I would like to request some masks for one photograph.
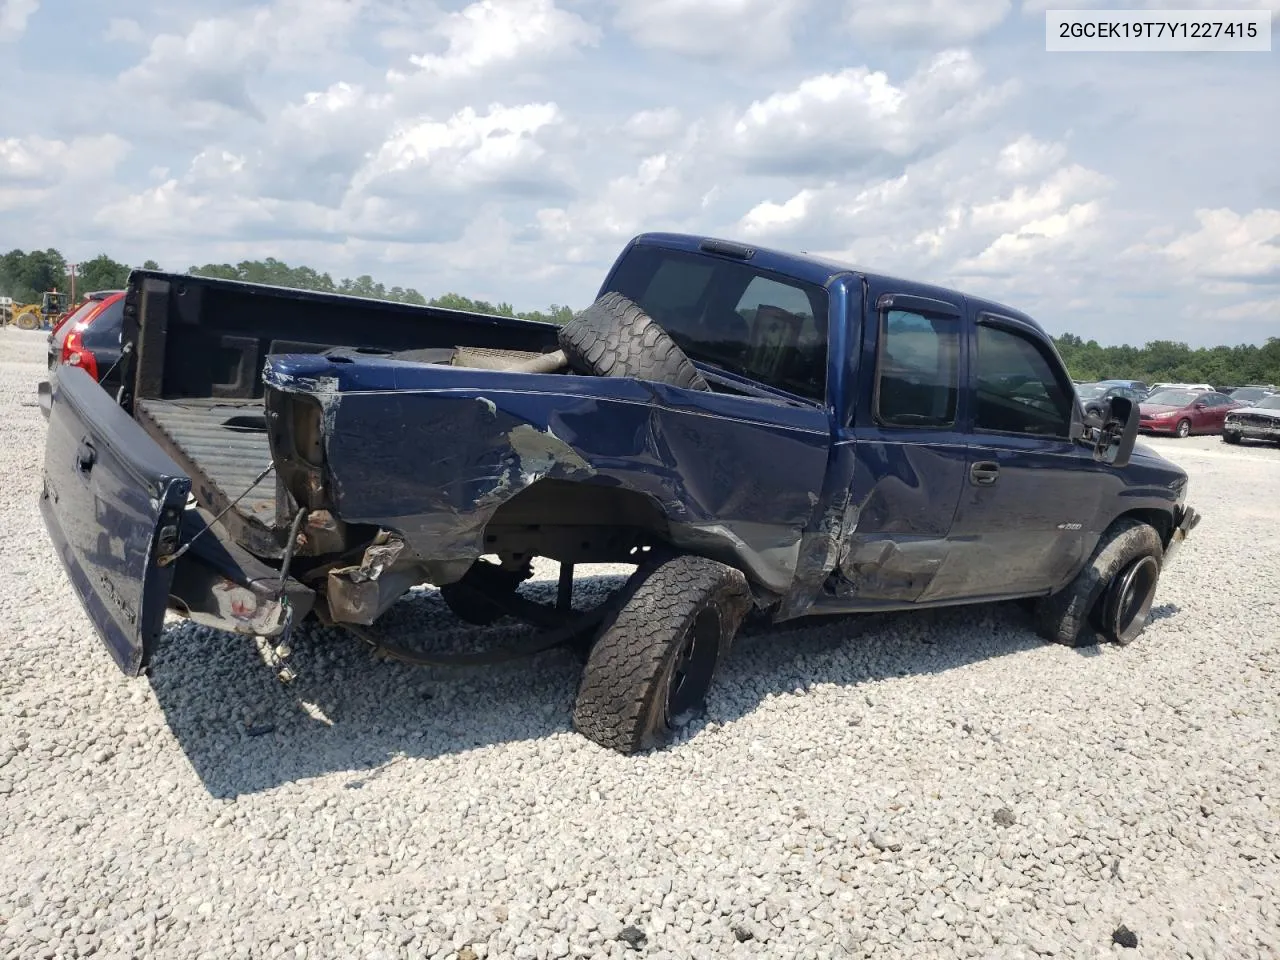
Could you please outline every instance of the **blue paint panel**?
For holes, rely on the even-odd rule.
[[[265,379],[272,388],[315,395],[324,406],[327,468],[339,515],[348,522],[369,523],[399,530],[419,557],[444,562],[483,554],[481,533],[497,508],[537,479],[550,478],[613,486],[650,497],[670,521],[688,535],[722,539],[726,551],[746,551],[746,561],[771,587],[789,588],[795,560],[778,561],[778,552],[794,551],[818,510],[829,449],[828,417],[822,409],[616,378],[516,375],[359,357],[346,364],[329,358],[288,356],[270,359]],[[523,446],[550,450],[546,458],[519,453]]]
[[[87,373],[78,368],[63,365],[56,368],[45,453],[43,494],[39,504],[51,539],[85,610],[122,671],[134,676],[142,669],[161,632],[173,571],[154,563],[160,528],[178,524],[190,490],[190,479]]]

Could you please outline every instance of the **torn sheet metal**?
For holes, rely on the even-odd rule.
[[[615,487],[652,499],[678,543],[743,567],[758,588],[777,594],[788,592],[795,575],[802,537],[815,521],[814,492],[823,488],[831,439],[825,410],[726,394],[698,394],[627,378],[522,375],[358,357],[346,364],[316,356],[269,359],[267,382],[279,389],[300,390],[302,382],[337,382],[339,393],[319,398],[326,409],[324,447],[335,512],[345,523],[363,523],[397,531],[436,584],[456,581],[484,551],[484,528],[501,505],[544,478]]]

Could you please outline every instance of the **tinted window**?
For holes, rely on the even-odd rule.
[[[119,346],[123,315],[124,297],[118,297],[107,305],[98,315],[93,318],[81,336],[84,344],[88,349]]]
[[[958,332],[956,319],[934,318],[907,311],[888,311],[881,316],[880,349],[876,395],[876,416],[881,423],[894,426],[949,426],[955,423],[958,380]]]
[[[825,400],[828,295],[822,287],[772,275],[741,262],[648,246],[632,247],[608,286],[639,304],[693,360],[817,401]]]
[[[1071,393],[1059,379],[1054,367],[1034,341],[1018,333],[981,323],[978,328],[976,368],[976,403],[975,424],[978,429],[1043,436],[1069,437],[1073,405]]]
[[[1266,409],[1280,409],[1280,395],[1265,398],[1253,404],[1256,407]]]

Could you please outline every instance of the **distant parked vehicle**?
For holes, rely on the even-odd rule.
[[[1157,383],[1152,385],[1151,389],[1151,393],[1163,390],[1187,390],[1205,392],[1214,392],[1215,388],[1209,384],[1201,383]]]
[[[1247,404],[1254,404],[1263,399],[1280,393],[1274,385],[1248,385],[1235,388],[1228,394],[1234,400]]]
[[[1189,389],[1167,389],[1154,391],[1140,406],[1139,430],[1143,432],[1169,434],[1183,439],[1192,434],[1217,434],[1222,432],[1224,420],[1228,412],[1242,406],[1224,394]]]
[[[124,307],[124,291],[99,291],[88,295],[84,304],[50,332],[47,358],[51,381],[56,365],[63,364],[81,367],[103,386],[113,397],[122,382],[118,362],[121,355],[121,335]]]
[[[1124,387],[1143,398],[1151,392],[1151,389],[1146,382],[1140,380],[1111,378],[1102,380],[1097,382],[1110,386],[1119,386]]]
[[[1139,403],[1147,396],[1146,392],[1127,386],[1128,382],[1112,381],[1102,381],[1094,383],[1084,383],[1077,386],[1077,393],[1083,404],[1092,401],[1105,402],[1113,397],[1122,397],[1134,403]]]
[[[1228,412],[1225,418],[1222,435],[1224,442],[1231,444],[1239,444],[1242,439],[1265,440],[1280,443],[1280,392],[1264,398],[1249,406],[1242,406]]]

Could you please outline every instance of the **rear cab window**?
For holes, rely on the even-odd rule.
[[[825,402],[826,387],[828,295],[822,287],[759,270],[746,263],[666,248],[637,245],[627,253],[611,280],[607,292],[617,292],[636,303],[661,326],[693,361],[817,403]]]

